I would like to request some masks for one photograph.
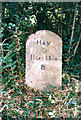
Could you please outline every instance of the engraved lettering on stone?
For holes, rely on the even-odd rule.
[[[43,70],[45,70],[45,65],[43,63],[41,66],[42,71]]]
[[[47,41],[48,42],[43,41],[43,43],[41,40],[37,40],[37,44],[43,45],[47,45],[47,46],[51,43]]]

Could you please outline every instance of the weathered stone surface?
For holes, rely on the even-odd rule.
[[[62,69],[62,41],[60,37],[54,33],[50,31],[46,30],[39,30],[41,31],[37,31],[36,33],[29,36],[26,42],[26,77],[25,75],[26,79],[26,84],[31,87],[34,88],[41,90],[42,90],[48,86],[49,84],[49,86],[53,86],[58,87],[56,86],[61,86],[62,78],[61,79]]]

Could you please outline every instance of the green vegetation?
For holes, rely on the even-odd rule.
[[[2,38],[2,42],[0,45],[1,54],[0,59],[2,65],[0,69],[1,74],[0,87],[0,99],[1,97],[0,105],[1,109],[0,110],[0,116],[4,120],[15,120],[13,119],[21,120],[25,120],[29,118],[67,118],[71,119],[72,118],[76,118],[80,119],[81,117],[81,108],[80,95],[79,86],[81,79],[81,71],[80,73],[81,67],[81,32],[80,34],[81,28],[80,29],[81,19],[81,3],[74,2],[70,3],[62,3],[58,2],[58,3],[48,2],[40,3],[32,2],[34,3],[26,2],[12,2],[8,3],[3,1],[2,6],[2,26],[0,29],[0,35]],[[24,84],[25,80],[25,44],[27,37],[33,33],[34,33],[39,30],[45,30],[49,30],[56,33],[57,34],[62,38],[63,42],[63,66],[62,71],[63,77],[62,88],[51,88],[51,91],[47,90],[48,91],[37,91],[33,89],[30,88]]]

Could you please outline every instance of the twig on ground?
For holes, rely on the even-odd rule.
[[[3,111],[6,106],[8,110],[8,105],[5,104],[1,109],[0,112],[2,112]]]

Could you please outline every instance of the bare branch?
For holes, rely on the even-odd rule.
[[[74,31],[75,23],[77,12],[77,8],[78,4],[76,4],[75,13],[73,23],[72,31],[71,36],[70,44],[71,46],[72,42]],[[70,47],[68,52],[69,52],[70,55]]]
[[[11,36],[5,39],[4,40],[2,43],[2,44],[7,40],[14,37],[15,36]]]
[[[75,56],[77,48],[78,48],[80,42],[81,36],[81,35],[80,33],[79,39],[76,46],[74,50],[74,56]]]
[[[78,4],[76,4],[75,11],[75,13],[73,23],[72,31],[71,35],[70,46],[72,43],[72,41],[74,33],[75,22],[77,13],[77,8]],[[66,60],[66,63],[67,61],[68,63],[71,58],[71,56],[68,56],[70,57]],[[68,51],[69,55],[70,55],[70,50],[71,50],[70,47]]]

